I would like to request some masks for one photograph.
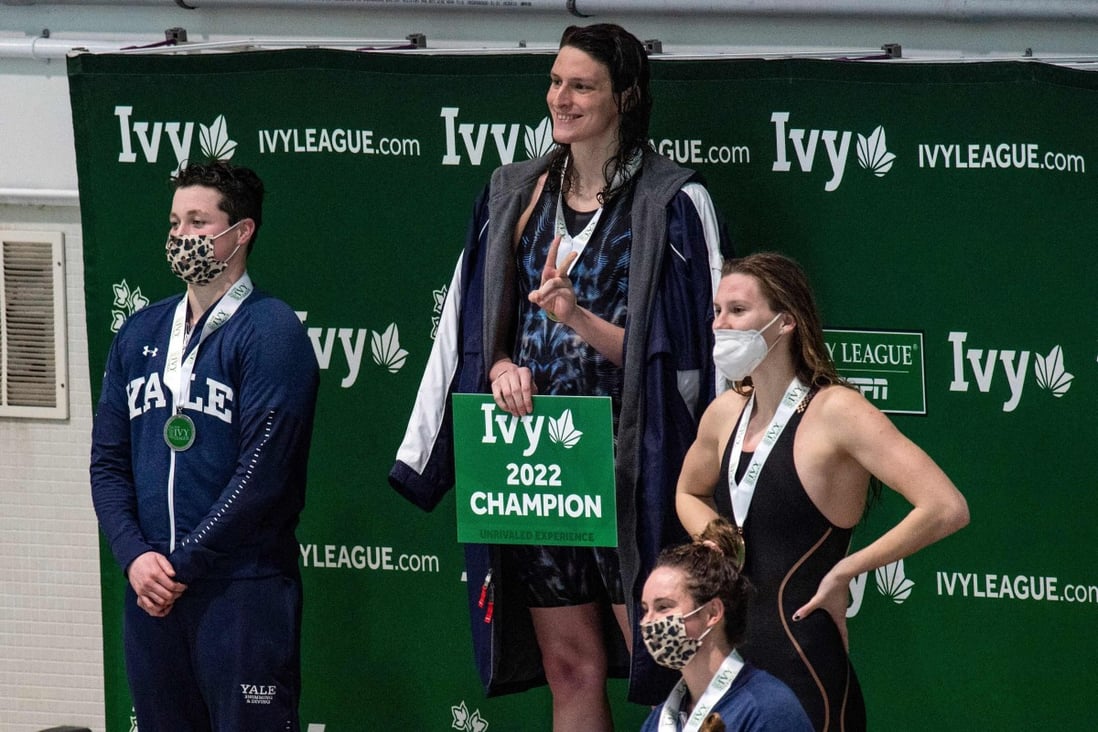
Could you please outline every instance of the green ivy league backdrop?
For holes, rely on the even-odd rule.
[[[922,335],[916,384],[925,391],[925,414],[893,414],[894,422],[942,464],[971,502],[972,526],[881,576],[864,576],[850,618],[851,647],[875,730],[1090,729],[1098,574],[1091,559],[1096,508],[1094,457],[1098,319],[1094,295],[1098,143],[1089,123],[1098,117],[1098,75],[1035,63],[907,64],[774,60],[656,61],[652,138],[663,150],[703,172],[741,252],[776,249],[797,257],[811,274],[828,328]],[[306,510],[299,531],[306,596],[302,722],[315,732],[379,729],[549,729],[549,698],[545,690],[486,700],[473,669],[453,496],[428,515],[400,499],[385,482],[430,348],[439,303],[464,239],[473,199],[501,161],[526,159],[543,141],[549,55],[417,56],[300,50],[187,57],[78,56],[68,60],[84,235],[89,352],[96,394],[113,327],[135,307],[182,291],[163,260],[171,175],[180,160],[218,154],[257,169],[269,186],[265,224],[250,265],[254,280],[302,312],[323,368]],[[105,550],[102,565],[108,730],[131,729],[120,643],[121,574]],[[855,532],[855,547],[866,544],[905,514],[905,501],[888,491]],[[621,681],[609,690],[621,729],[636,728],[647,710],[626,703]]]

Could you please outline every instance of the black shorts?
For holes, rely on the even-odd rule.
[[[576,606],[599,601],[608,601],[613,604],[625,604],[618,551],[612,547],[539,546],[524,545],[509,545],[501,547],[506,571],[521,584],[527,607],[557,607]]]

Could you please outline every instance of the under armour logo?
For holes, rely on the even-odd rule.
[[[151,357],[155,358],[158,353],[158,347],[153,347],[151,348],[147,345],[143,347],[143,355],[147,357]]]

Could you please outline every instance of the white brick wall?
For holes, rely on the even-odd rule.
[[[0,229],[63,231],[65,243],[70,418],[66,421],[0,419],[0,731],[5,732],[32,732],[60,725],[84,726],[100,732],[105,729],[97,526],[90,499],[87,473],[91,423],[90,387],[84,301],[82,247],[78,209],[0,205]]]

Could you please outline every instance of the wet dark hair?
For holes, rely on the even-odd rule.
[[[724,605],[724,629],[727,640],[734,648],[742,643],[746,633],[748,603],[755,592],[747,578],[741,574],[736,560],[739,543],[736,528],[723,517],[712,520],[693,542],[665,548],[658,557],[654,568],[665,567],[680,570],[684,576],[686,588],[696,606],[716,598]],[[704,542],[712,542],[713,546]]]
[[[595,24],[587,26],[569,26],[562,34],[559,48],[570,47],[582,51],[607,68],[620,116],[618,134],[619,147],[616,155],[606,162],[604,169],[605,187],[598,197],[600,202],[604,204],[618,193],[625,183],[611,188],[616,173],[637,155],[649,149],[649,126],[653,100],[650,89],[650,71],[645,47],[637,38],[616,24]],[[547,183],[550,190],[555,190],[563,172],[562,192],[567,193],[571,186],[571,174],[566,169],[570,156],[570,145],[559,145],[552,155]]]
[[[215,189],[221,193],[221,199],[218,205],[219,209],[228,213],[230,226],[246,218],[251,218],[254,222],[254,230],[248,246],[249,255],[255,242],[262,223],[262,206],[265,189],[264,185],[256,173],[248,167],[234,166],[225,161],[215,160],[207,163],[187,164],[170,180],[173,190],[193,186],[201,186]]]

